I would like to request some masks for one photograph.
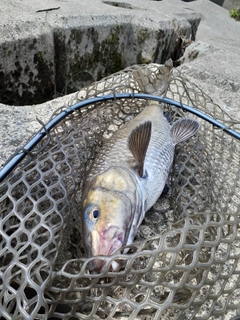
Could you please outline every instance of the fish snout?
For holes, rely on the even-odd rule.
[[[105,261],[102,257],[102,259],[95,258],[89,263],[88,267],[90,271],[90,272],[95,273],[100,273],[103,269],[106,263],[106,259]],[[113,260],[109,266],[111,271],[118,271],[120,269],[121,265],[117,262]]]
[[[116,251],[122,247],[124,240],[124,232],[118,227],[114,226],[110,226],[109,228],[104,229],[97,231],[99,230],[93,230],[92,235],[92,254],[93,256],[102,255],[108,256],[113,254]]]

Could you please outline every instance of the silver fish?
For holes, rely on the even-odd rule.
[[[152,100],[142,112],[115,133],[103,147],[95,159],[86,178],[83,190],[82,208],[83,239],[88,257],[100,255],[110,255],[123,246],[131,244],[146,213],[154,204],[162,193],[167,180],[173,159],[175,145],[187,139],[197,132],[200,126],[197,121],[183,118],[170,125],[163,113],[163,106]]]

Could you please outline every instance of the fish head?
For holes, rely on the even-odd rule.
[[[126,244],[127,241],[131,223],[132,207],[131,202],[127,195],[121,193],[113,190],[105,190],[104,188],[98,187],[98,188],[89,190],[88,194],[83,205],[83,236],[86,252],[88,257],[99,256],[99,255],[108,256],[112,254]]]
[[[89,182],[85,182],[82,199],[82,212],[83,240],[87,257],[102,256],[110,256],[122,247],[131,243],[137,231],[138,225],[142,220],[142,216],[138,215],[142,212],[142,198],[140,195],[140,190],[136,182],[130,173],[126,170],[120,167],[111,167],[103,173],[99,175]],[[97,267],[97,259],[94,259],[93,264]]]

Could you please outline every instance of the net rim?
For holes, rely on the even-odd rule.
[[[45,125],[43,127],[14,157],[12,157],[10,161],[6,163],[0,171],[0,184],[4,180],[9,173],[22,161],[27,154],[29,152],[47,135],[52,128],[69,115],[78,110],[82,108],[86,107],[90,105],[105,101],[113,100],[126,99],[136,99],[153,100],[168,104],[189,112],[198,117],[210,123],[216,127],[223,130],[223,131],[237,139],[240,140],[240,133],[234,130],[220,122],[209,116],[203,112],[194,108],[190,106],[169,98],[150,94],[140,93],[121,93],[119,94],[111,94],[107,95],[99,96],[81,101],[67,108],[56,116]]]

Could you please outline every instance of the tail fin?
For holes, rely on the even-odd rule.
[[[177,144],[186,140],[192,136],[198,131],[200,127],[200,123],[197,121],[192,119],[184,118],[173,123],[171,130],[172,138],[174,143]]]
[[[133,75],[138,84],[140,91],[144,93],[155,94],[160,95],[165,94],[172,76],[172,73],[173,63],[171,59],[168,59],[165,63],[165,65],[162,65],[157,68],[156,65],[150,65],[150,68],[145,66],[134,71]]]

